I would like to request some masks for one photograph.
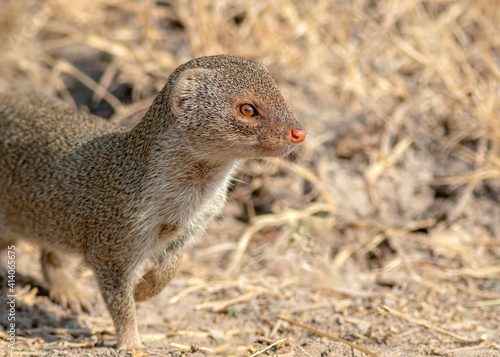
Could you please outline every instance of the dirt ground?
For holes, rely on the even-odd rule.
[[[222,216],[187,251],[177,276],[159,296],[137,305],[139,329],[147,349],[129,352],[115,350],[114,329],[90,271],[74,257],[66,257],[93,302],[94,312],[76,316],[51,301],[38,268],[39,249],[20,241],[16,246],[16,347],[9,348],[7,286],[4,278],[1,294],[0,355],[21,356],[375,356],[500,356],[500,4],[494,1],[388,0],[319,0],[313,3],[289,0],[247,2],[196,0],[177,1],[89,0],[0,0],[0,90],[32,90],[59,97],[75,107],[132,127],[138,121],[173,69],[190,58],[220,53],[235,54],[266,63],[297,116],[309,131],[304,147],[286,159],[249,161],[239,171]]]

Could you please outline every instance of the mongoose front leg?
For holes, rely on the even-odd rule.
[[[127,269],[124,261],[118,262],[99,260],[94,256],[91,261],[105,303],[115,325],[117,338],[117,348],[122,349],[139,349],[144,347],[139,336],[136,320],[136,312],[134,299],[133,282],[132,278],[134,269]]]
[[[135,301],[138,302],[147,300],[160,293],[168,284],[175,274],[179,266],[182,259],[182,248],[176,248],[163,251],[161,255],[157,260],[155,266],[144,275],[135,288]]]
[[[43,248],[41,256],[41,265],[44,277],[48,285],[51,298],[65,308],[69,307],[73,313],[78,314],[82,312],[91,312],[91,305],[86,294],[79,289],[73,277],[68,272],[63,263],[63,259],[55,252]]]

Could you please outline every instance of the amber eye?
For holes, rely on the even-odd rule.
[[[249,104],[242,104],[239,109],[241,114],[242,114],[245,116],[249,116],[249,117],[258,115],[256,108]]]

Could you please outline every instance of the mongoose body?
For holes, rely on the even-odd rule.
[[[75,311],[89,310],[88,302],[64,267],[64,252],[80,253],[94,272],[107,307],[116,327],[119,348],[129,349],[141,347],[135,316],[135,301],[145,300],[159,293],[173,277],[181,259],[184,244],[202,232],[213,217],[219,214],[224,204],[228,185],[240,159],[286,155],[305,138],[306,132],[294,117],[265,66],[235,56],[221,55],[192,60],[175,70],[139,124],[131,129],[115,125],[95,116],[73,110],[60,101],[37,96],[6,93],[0,93],[0,244],[5,246],[18,239],[30,240],[42,248],[42,268],[53,298]],[[144,262],[153,257],[156,265],[141,278]]]

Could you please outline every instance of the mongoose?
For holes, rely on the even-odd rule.
[[[182,65],[173,72],[138,125],[131,129],[119,126],[92,115],[75,111],[59,101],[38,96],[0,93],[0,246],[23,238],[42,247],[42,270],[53,297],[60,303],[76,311],[89,309],[88,301],[64,267],[63,258],[68,253],[80,254],[93,271],[117,332],[117,347],[123,349],[141,348],[136,321],[135,302],[145,300],[159,293],[173,277],[180,262],[184,244],[202,232],[213,217],[220,213],[226,198],[228,185],[240,159],[286,155],[305,139],[306,131],[295,118],[265,66],[236,56],[220,55],[195,59]],[[144,265],[152,257],[156,265],[141,278]]]

